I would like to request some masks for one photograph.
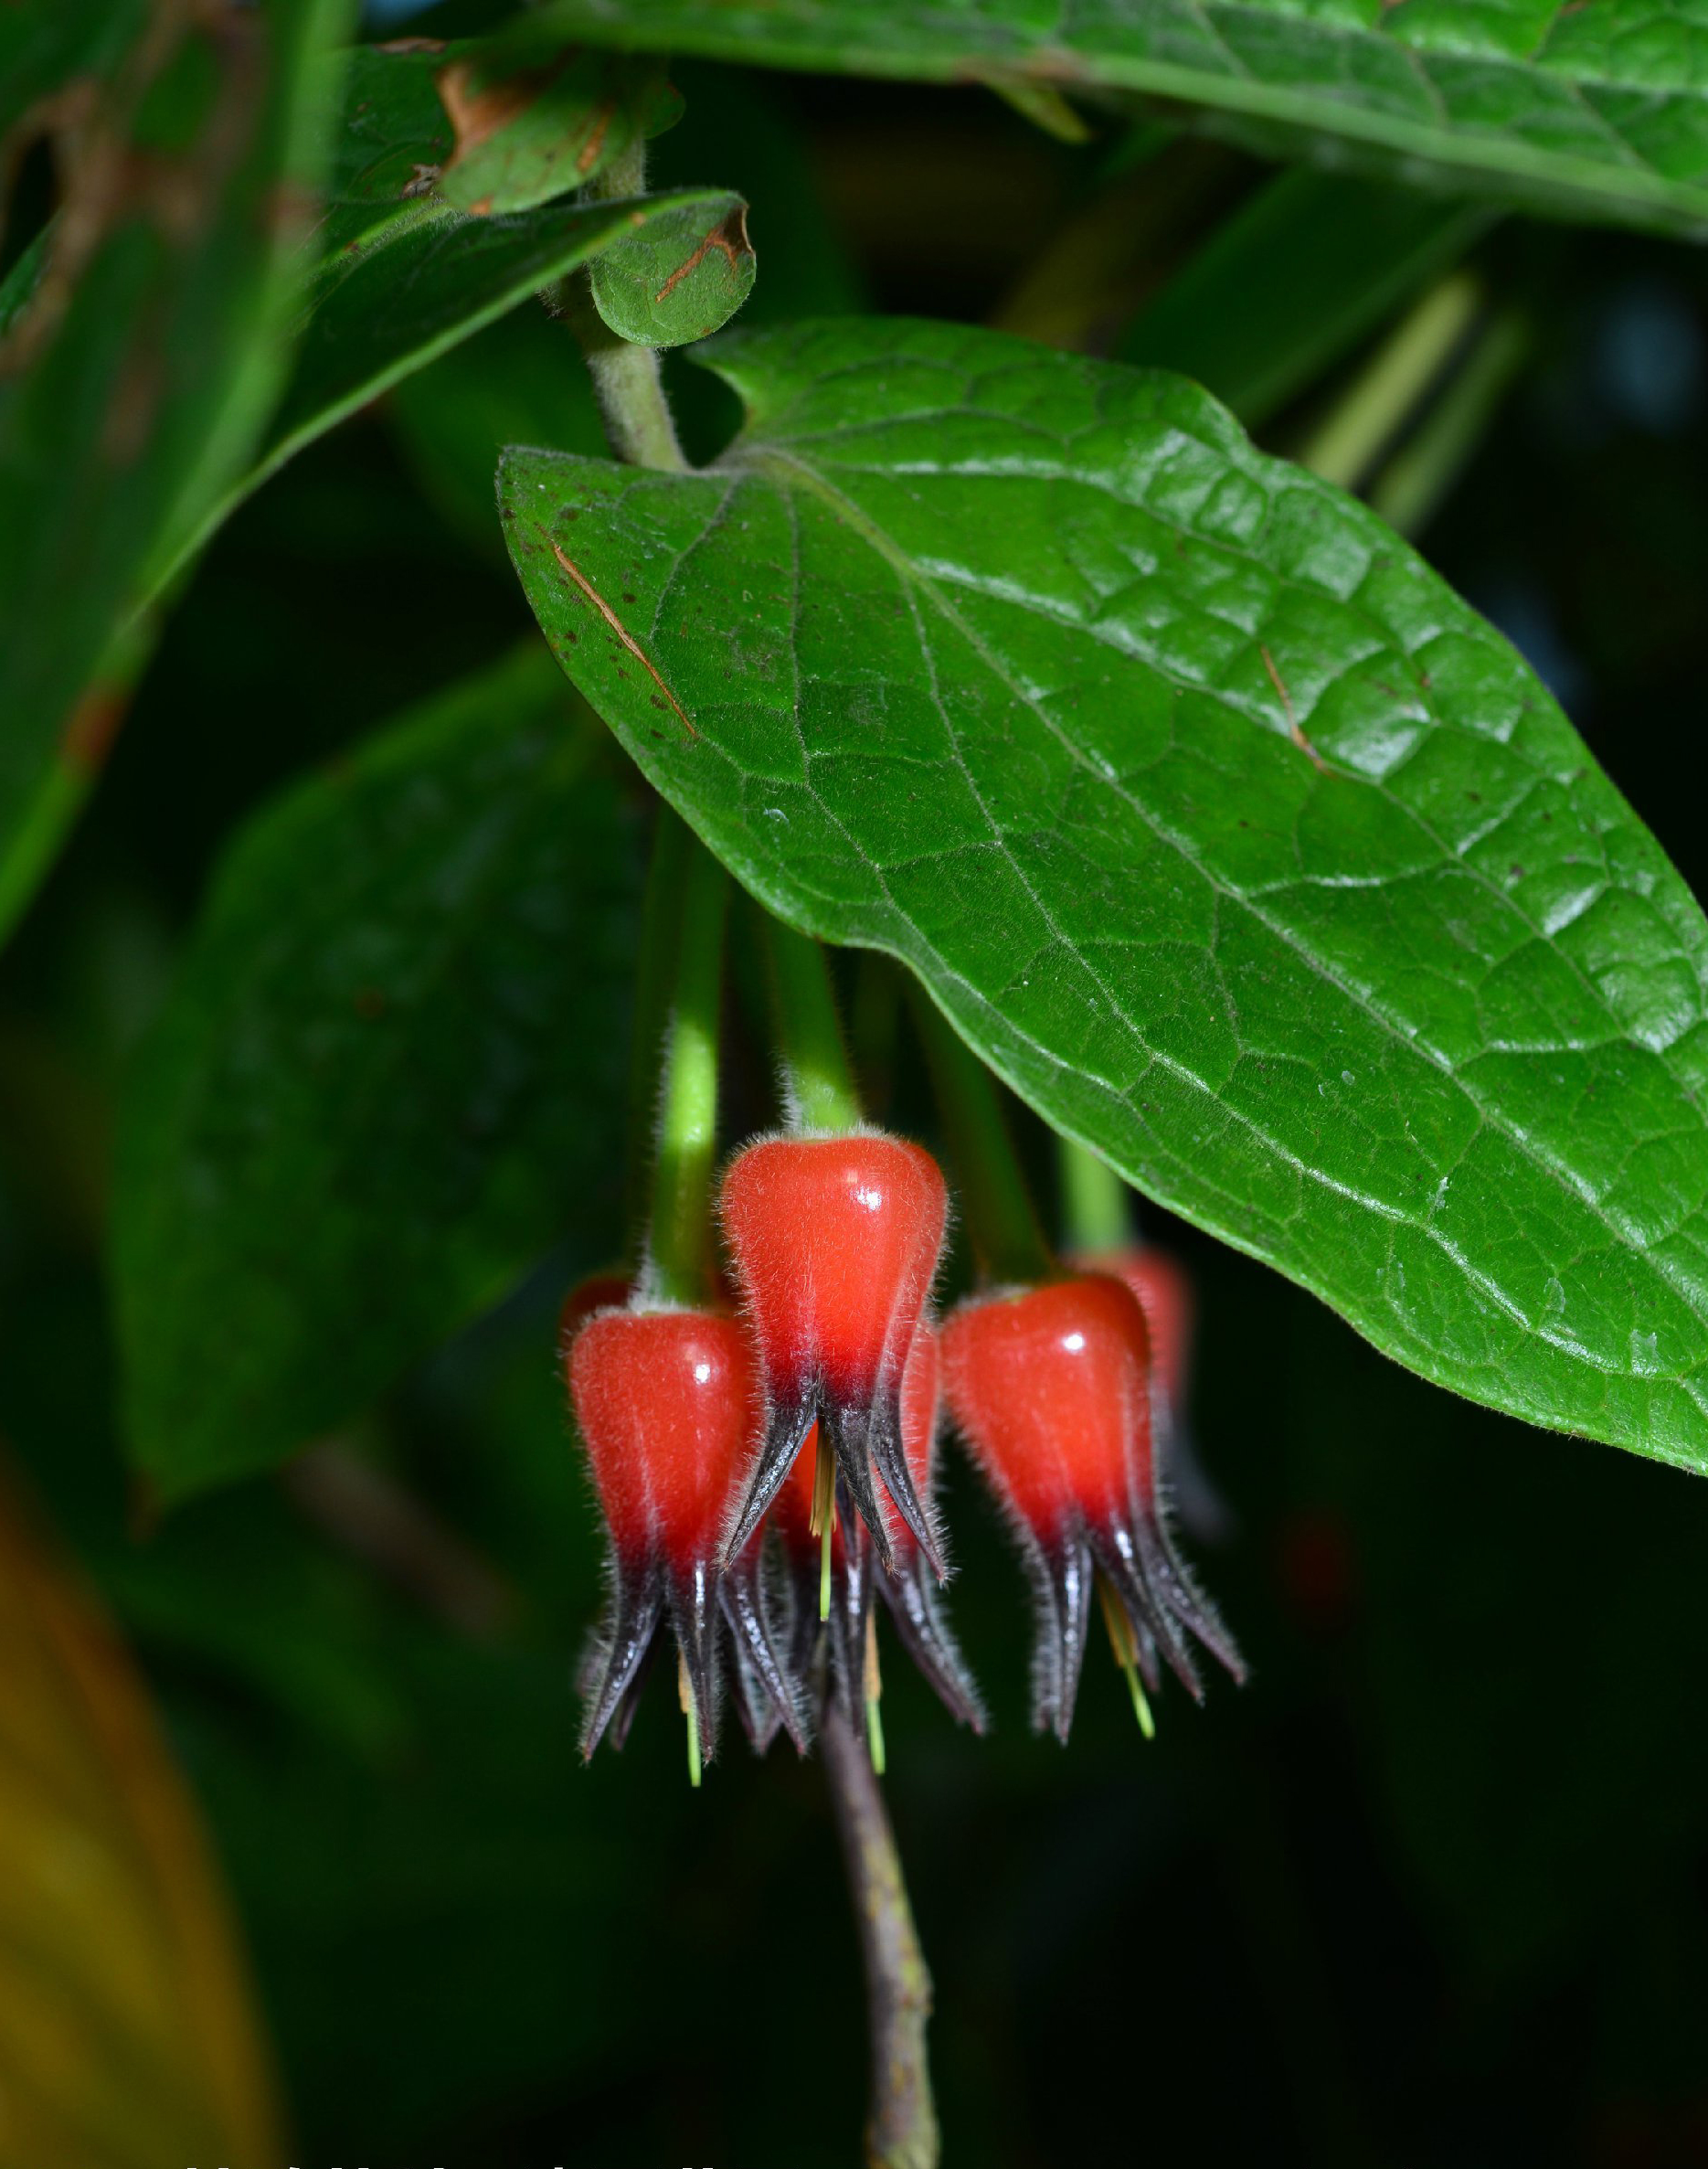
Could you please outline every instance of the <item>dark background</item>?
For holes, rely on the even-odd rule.
[[[526,633],[489,503],[493,452],[506,434],[594,447],[595,427],[568,336],[543,315],[514,318],[299,460],[220,537],[172,622],[95,804],[0,973],[0,1429],[138,1649],[208,1818],[249,1939],[304,2165],[827,2169],[856,2160],[865,2058],[854,1939],[817,1767],[728,1741],[702,1793],[687,1791],[674,1696],[656,1681],[625,1754],[578,1767],[572,1663],[598,1600],[598,1537],[553,1375],[554,1310],[568,1281],[616,1250],[615,1227],[578,1227],[510,1302],[406,1381],[358,1444],[442,1534],[419,1574],[377,1572],[302,1477],[247,1483],[133,1536],[101,1255],[107,1143],[129,1057],[161,997],[224,838],[280,784]],[[1253,1663],[1248,1689],[1217,1684],[1202,1713],[1170,1690],[1146,1747],[1106,1650],[1093,1644],[1069,1749],[1027,1733],[1025,1590],[991,1510],[952,1464],[953,1612],[999,1721],[986,1743],[960,1734],[887,1648],[888,1791],[939,1993],[934,2057],[949,2168],[1046,2169],[1146,2157],[1300,2163],[1656,2164],[1708,2161],[1708,1485],[1611,1450],[1523,1430],[1403,1375],[1269,1271],[1153,1213],[1145,1226],[1191,1262],[1203,1310],[1193,1421],[1231,1526],[1216,1546],[1187,1540]],[[1479,246],[1492,291],[1524,297],[1531,357],[1420,547],[1526,650],[1694,888],[1708,883],[1695,741],[1703,727],[1706,314],[1703,260],[1680,246],[1509,220]],[[754,317],[863,306],[989,319],[1097,187],[1118,128],[1084,151],[1052,144],[984,95],[724,77],[684,70],[690,119],[659,147],[660,175],[747,189],[760,260]],[[1267,174],[1234,153],[1193,151],[1200,165],[1140,270],[1153,283]],[[718,399],[673,362],[685,430],[704,452],[728,425]],[[1264,429],[1286,449],[1334,392],[1330,380]]]

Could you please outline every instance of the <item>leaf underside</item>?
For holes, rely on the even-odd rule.
[[[1708,231],[1708,54],[1694,9],[1639,0],[994,0],[920,5],[904,0],[547,0],[545,15],[558,32],[623,46],[780,66],[950,80],[1022,77],[1067,90],[1140,92],[1195,109],[1204,122],[1280,154],[1372,162],[1410,178],[1469,188],[1538,207],[1701,235]]]
[[[1693,899],[1523,662],[1366,508],[1300,470],[1257,452],[1231,418],[1193,384],[939,324],[840,321],[725,338],[705,357],[747,402],[748,426],[713,470],[669,476],[552,452],[513,451],[500,471],[501,510],[525,589],[558,660],[660,789],[766,905],[822,938],[886,949],[914,969],[971,1045],[1051,1123],[1100,1150],[1143,1191],[1315,1290],[1384,1350],[1435,1381],[1519,1416],[1707,1467],[1708,930]]]

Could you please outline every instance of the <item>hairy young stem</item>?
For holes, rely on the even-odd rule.
[[[843,1039],[827,961],[821,944],[767,916],[764,922],[772,994],[791,1126],[810,1130],[845,1131],[857,1125],[863,1112]]]
[[[922,990],[914,988],[913,1007],[955,1164],[969,1232],[985,1278],[1001,1282],[1035,1282],[1048,1278],[1055,1268],[1007,1128],[992,1077]]]
[[[657,849],[680,864],[679,875],[670,866],[658,888],[676,913],[676,933],[663,1054],[642,1287],[650,1301],[693,1304],[705,1301],[711,1283],[711,1190],[716,1153],[720,1008],[727,877],[720,865],[667,808],[661,808]]]
[[[866,2132],[867,2169],[936,2169],[939,2157],[939,2138],[927,2061],[926,2033],[932,2003],[931,1982],[917,1933],[887,1811],[866,1749],[833,1696],[827,1704],[821,1730],[822,1752],[854,1910],[866,1979],[871,2062],[871,2088]]]
[[[628,1161],[625,1195],[625,1249],[631,1265],[644,1249],[650,1211],[660,1077],[672,1005],[682,923],[682,897],[689,859],[690,831],[668,805],[658,805],[642,906],[637,959],[627,1112]]]
[[[1090,1148],[1066,1137],[1058,1139],[1058,1158],[1063,1196],[1063,1217],[1066,1249],[1077,1253],[1101,1253],[1121,1249],[1130,1241],[1132,1231],[1126,1184],[1105,1159]]]

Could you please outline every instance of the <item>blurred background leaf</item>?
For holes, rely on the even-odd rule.
[[[407,1364],[503,1292],[569,1227],[607,1220],[627,1058],[627,1010],[638,901],[639,840],[585,711],[549,681],[549,660],[532,648],[370,740],[358,755],[271,809],[234,847],[186,967],[137,1071],[121,1143],[112,1248],[134,1452],[164,1495],[269,1463],[361,1410]]]
[[[9,2169],[152,2169],[161,2162],[275,2159],[280,2152],[270,2071],[224,1898],[196,1813],[160,1733],[147,1692],[119,1639],[39,1530],[9,1472],[0,1473],[0,1856],[5,1864],[0,1910],[0,2161]]]
[[[62,164],[61,203],[29,301],[11,322],[0,358],[0,933],[25,907],[98,770],[139,656],[130,622],[253,446],[282,377],[284,319],[293,298],[291,251],[325,150],[313,123],[313,88],[351,18],[350,0],[280,0],[217,19],[172,0],[156,0],[145,17],[131,8],[106,15],[85,49],[59,48],[35,77],[42,99],[9,121],[1,175],[37,136],[50,139]]]

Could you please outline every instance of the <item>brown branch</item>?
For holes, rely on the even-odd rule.
[[[868,2169],[938,2169],[939,2142],[926,2053],[926,2031],[932,2003],[931,1982],[916,1930],[887,1811],[865,1748],[833,1697],[828,1700],[821,1730],[821,1747],[858,1929],[866,1978],[872,2086],[865,2141]]]

